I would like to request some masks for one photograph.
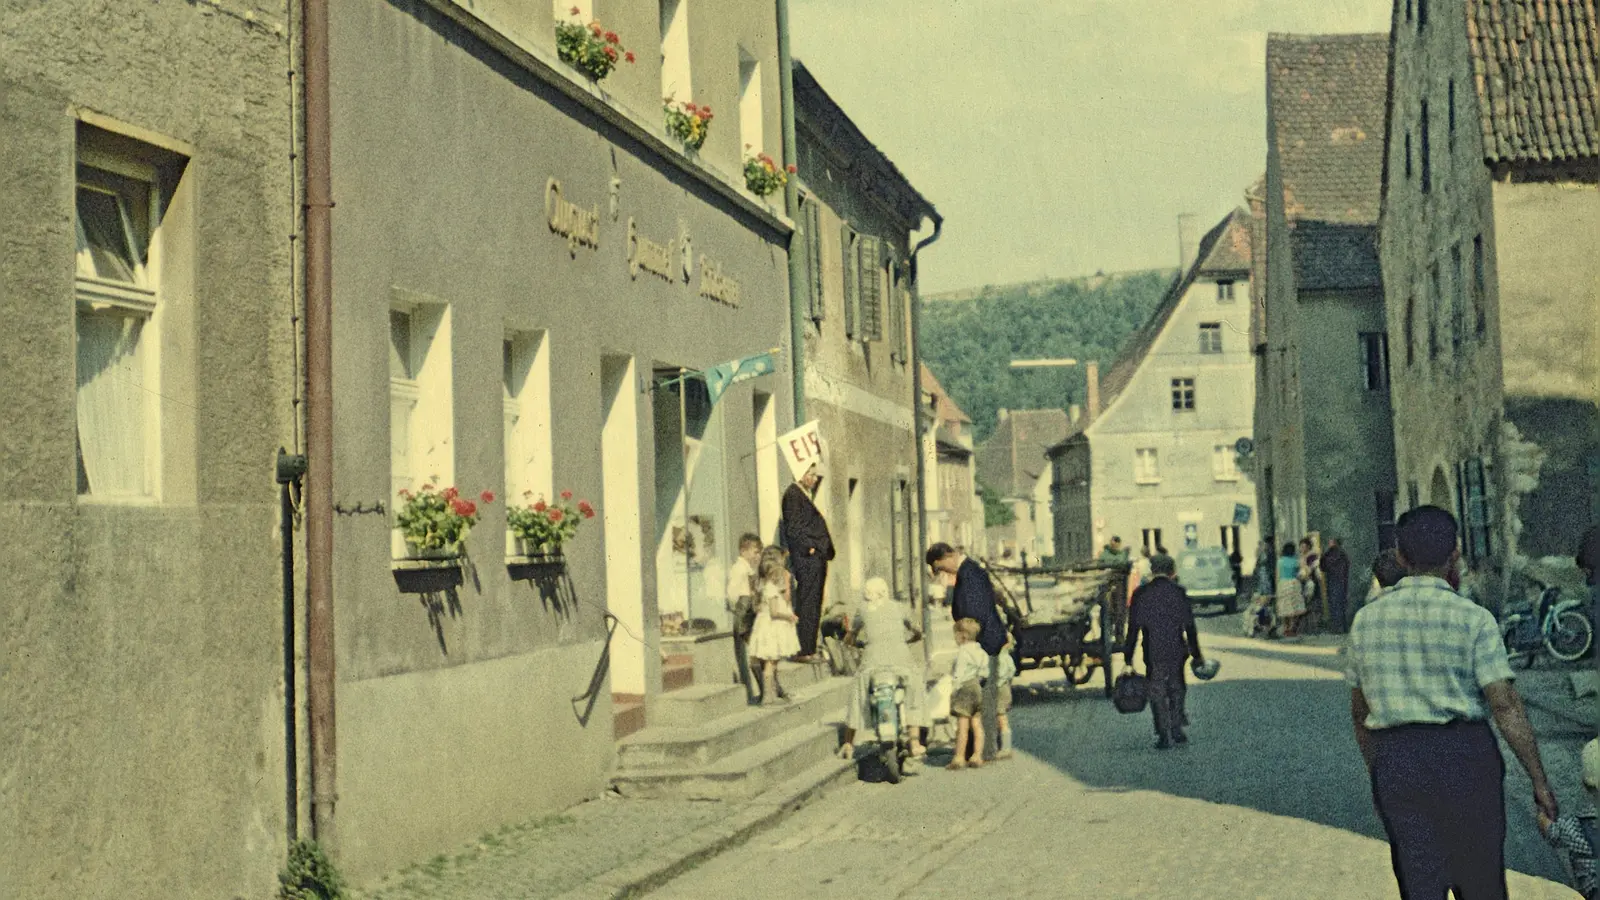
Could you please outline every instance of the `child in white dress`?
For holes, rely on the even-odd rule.
[[[796,626],[798,619],[791,605],[790,594],[791,577],[788,568],[788,553],[774,545],[763,550],[758,568],[759,595],[756,613],[749,640],[749,656],[760,663],[763,684],[762,705],[770,705],[780,700],[775,683],[777,661],[800,652]]]

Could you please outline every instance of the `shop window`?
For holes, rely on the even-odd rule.
[[[755,156],[764,152],[764,109],[762,85],[762,69],[760,63],[742,48],[739,48],[739,72],[740,82],[739,123],[741,139],[745,157]]]
[[[77,494],[98,500],[152,499],[159,496],[161,437],[161,402],[158,325],[163,301],[158,247],[162,192],[157,166],[142,158],[100,153],[96,148],[80,142],[75,203],[76,258],[75,275]]]
[[[1222,354],[1222,328],[1220,323],[1200,323],[1199,328],[1199,353],[1204,354]]]
[[[450,325],[447,305],[397,298],[389,313],[390,334],[389,353],[390,383],[391,490],[397,500],[400,490],[412,490],[429,483],[441,487],[453,484],[453,414],[451,392]]]
[[[690,63],[689,0],[659,0],[660,49],[662,61],[661,80],[661,96],[683,102],[693,100]]]
[[[1173,378],[1171,382],[1172,410],[1177,411],[1195,411],[1195,378]]]
[[[1365,332],[1358,335],[1361,347],[1364,389],[1368,391],[1386,391],[1388,386],[1388,351],[1387,334],[1383,332]]]
[[[505,491],[506,503],[516,504],[537,499],[554,500],[551,416],[551,368],[547,334],[543,331],[511,332],[503,342],[503,387]]]
[[[1134,481],[1139,484],[1152,484],[1159,483],[1160,479],[1159,460],[1157,448],[1139,448],[1135,450],[1134,469]]]

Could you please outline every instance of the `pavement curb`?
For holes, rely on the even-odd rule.
[[[640,858],[593,877],[588,884],[559,895],[555,900],[613,900],[639,896],[659,887],[708,860],[747,841],[755,835],[776,825],[788,816],[833,788],[856,779],[857,761],[832,758],[755,797],[727,819],[707,825]]]

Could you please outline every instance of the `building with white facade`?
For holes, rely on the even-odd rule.
[[[1194,262],[1182,271],[1144,327],[1135,334],[1100,386],[1090,385],[1088,408],[1071,435],[1050,448],[1057,559],[1071,561],[1089,560],[1114,535],[1130,546],[1165,547],[1171,552],[1198,547],[1240,548],[1249,572],[1258,531],[1254,483],[1238,464],[1236,444],[1251,434],[1254,382],[1249,344],[1251,240],[1246,213],[1236,209],[1202,237]]]

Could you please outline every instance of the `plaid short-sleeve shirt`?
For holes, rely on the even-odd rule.
[[[1361,689],[1371,710],[1365,725],[1373,730],[1408,724],[1441,724],[1456,720],[1481,720],[1489,718],[1482,687],[1514,679],[1494,615],[1456,592],[1443,579],[1413,576],[1405,579],[1358,612],[1351,629],[1346,657],[1348,684]]]

